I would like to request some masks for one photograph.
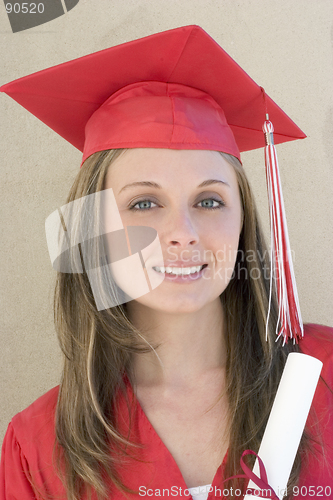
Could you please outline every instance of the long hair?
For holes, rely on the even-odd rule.
[[[59,474],[64,483],[69,500],[78,500],[85,491],[90,493],[95,490],[99,498],[106,498],[109,492],[107,484],[111,484],[125,493],[131,491],[116,472],[121,454],[130,454],[135,445],[117,431],[115,414],[112,404],[119,389],[125,394],[124,375],[130,371],[131,354],[135,352],[147,352],[148,348],[144,341],[144,332],[138,330],[129,319],[125,304],[98,311],[85,266],[80,273],[58,272],[54,303],[55,323],[60,345],[64,355],[64,365],[56,413],[56,449]],[[238,180],[243,210],[243,224],[233,277],[220,298],[225,311],[226,327],[227,364],[226,368],[227,392],[230,410],[229,429],[230,442],[224,476],[230,477],[241,472],[239,463],[242,452],[247,448],[258,451],[260,443],[288,353],[299,349],[295,345],[276,343],[277,306],[273,297],[266,341],[266,325],[269,296],[269,261],[252,194],[242,166],[238,160],[228,154],[220,153],[234,167]],[[85,161],[71,189],[67,203],[103,190],[106,173],[113,161],[121,155],[124,149],[96,152]],[[300,470],[300,458],[304,443],[297,454],[289,486],[296,484]],[[244,487],[242,480],[232,480],[224,486]],[[82,256],[82,248],[78,245],[76,255]],[[95,222],[88,219],[90,225]]]
[[[227,358],[226,375],[229,406],[229,424],[230,444],[224,474],[225,478],[242,473],[240,466],[240,458],[243,451],[249,449],[258,452],[273,402],[287,357],[290,352],[299,352],[298,346],[290,343],[282,346],[282,340],[276,343],[276,331],[279,326],[276,297],[273,290],[273,297],[268,318],[270,287],[270,260],[250,186],[242,166],[236,157],[220,153],[234,167],[239,186],[243,210],[243,226],[240,237],[238,253],[233,276],[221,298],[224,307],[226,320],[226,336]],[[292,491],[292,487],[297,484],[301,466],[301,456],[306,451],[308,439],[305,433],[298,450],[288,484],[288,491]],[[225,489],[231,491],[231,487],[244,489],[246,481],[234,479],[224,484]],[[249,464],[254,465],[254,457],[250,456]]]

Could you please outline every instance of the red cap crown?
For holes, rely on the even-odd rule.
[[[179,84],[156,82],[141,82],[127,86],[114,94],[92,115],[85,128],[86,138],[83,154],[83,161],[94,152],[105,149],[114,148],[129,148],[148,147],[178,149],[197,149],[222,151],[235,156],[240,159],[240,154],[233,134],[227,123],[223,110],[209,95],[199,90]]]

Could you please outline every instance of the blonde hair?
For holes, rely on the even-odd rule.
[[[149,349],[143,341],[143,334],[128,319],[126,303],[98,312],[86,273],[58,273],[55,293],[55,322],[59,340],[64,356],[64,367],[60,388],[56,416],[57,459],[59,474],[65,484],[68,500],[78,500],[81,493],[96,491],[99,498],[106,498],[110,491],[105,478],[115,487],[124,492],[132,492],[120,479],[117,469],[119,456],[132,454],[134,447],[127,437],[119,434],[116,427],[116,416],[113,412],[112,404],[118,391],[125,393],[124,375],[130,372],[131,352],[145,352]],[[257,452],[288,353],[298,350],[297,346],[275,343],[275,331],[277,319],[276,305],[273,299],[268,329],[268,339],[266,343],[266,326],[269,291],[269,276],[265,276],[265,268],[269,269],[269,261],[251,190],[242,166],[237,159],[227,154],[220,153],[234,168],[237,176],[243,208],[243,226],[240,237],[239,250],[233,276],[221,299],[225,311],[227,356],[227,391],[230,409],[230,443],[225,470],[225,478],[240,473],[240,456],[247,447]],[[93,154],[84,163],[70,192],[67,202],[102,190],[108,168],[125,150],[109,150]],[[289,485],[295,485],[299,475],[302,444],[296,458]],[[230,485],[244,488],[244,480],[230,480]],[[252,272],[255,268],[257,274],[254,280]],[[245,257],[251,251],[251,260]],[[117,451],[110,455],[110,448]]]

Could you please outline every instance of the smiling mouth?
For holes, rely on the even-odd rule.
[[[209,265],[205,264],[201,266],[183,267],[184,268],[176,267],[172,268],[172,267],[162,267],[157,266],[153,267],[154,270],[162,274],[167,274],[175,276],[186,276],[198,273]]]

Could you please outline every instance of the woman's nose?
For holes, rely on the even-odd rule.
[[[165,240],[168,245],[184,247],[198,243],[199,239],[198,231],[187,209],[180,210],[174,211],[169,214],[170,218],[167,225],[165,227],[167,228],[164,235],[165,236]]]

